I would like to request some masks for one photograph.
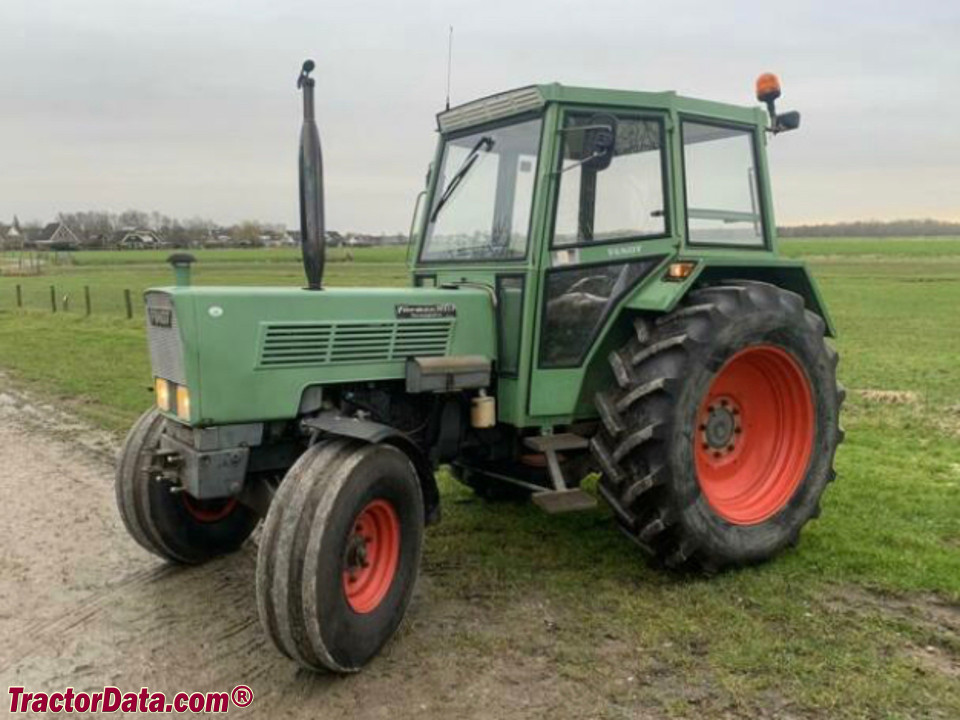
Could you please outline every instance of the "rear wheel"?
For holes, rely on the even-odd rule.
[[[604,470],[599,491],[613,509],[620,527],[660,565],[712,570],[764,561],[797,541],[804,523],[819,514],[819,498],[835,475],[832,466],[836,446],[842,439],[838,416],[844,393],[836,381],[837,354],[824,341],[824,323],[805,308],[799,295],[763,283],[745,282],[695,291],[675,311],[654,321],[637,320],[635,338],[609,358],[619,387],[596,397],[604,428],[592,441],[592,451]]]
[[[166,480],[161,479],[151,466],[159,445],[165,419],[154,407],[142,415],[129,432],[119,459],[115,480],[116,501],[123,521],[130,535],[147,550],[172,562],[195,564],[238,549],[254,529],[259,519],[253,510],[238,503],[235,498],[208,500],[195,499]]]
[[[424,524],[423,496],[415,469],[405,454],[393,447],[337,439],[311,447],[287,473],[270,507],[261,538],[257,568],[257,598],[261,622],[269,638],[281,652],[305,667],[343,672],[357,671],[376,655],[397,630],[411,598],[419,566]]]

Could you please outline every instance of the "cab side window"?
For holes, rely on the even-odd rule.
[[[666,235],[666,227],[662,149],[664,145],[663,123],[650,119],[617,117],[614,155],[605,169],[592,169],[587,161],[591,149],[588,142],[589,128],[610,120],[610,115],[568,114],[564,125],[560,172],[560,184],[552,246],[557,247]]]
[[[636,283],[650,272],[661,259],[657,257],[623,263],[584,266],[553,270],[547,273],[544,311],[540,347],[540,366],[546,368],[576,367],[582,363],[603,323],[611,310]]]
[[[688,239],[691,244],[708,245],[764,247],[763,221],[758,194],[753,130],[684,121],[682,130],[687,209]]]

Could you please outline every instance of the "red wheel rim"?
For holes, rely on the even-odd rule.
[[[364,614],[374,611],[380,604],[391,587],[399,564],[400,546],[400,524],[398,516],[391,503],[381,499],[371,502],[358,514],[348,537],[344,560],[343,585],[348,604],[357,613]]]
[[[238,502],[236,498],[205,500],[196,499],[184,492],[180,494],[184,505],[188,513],[192,518],[201,523],[213,523],[223,520],[233,512]]]
[[[729,359],[715,376],[698,411],[694,445],[696,471],[701,491],[715,512],[729,522],[739,525],[757,524],[775,515],[786,506],[805,475],[812,452],[814,435],[814,406],[811,385],[802,367],[791,353],[773,345],[758,345],[742,350]]]

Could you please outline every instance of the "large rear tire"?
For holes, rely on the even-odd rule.
[[[115,478],[116,500],[121,517],[130,535],[144,548],[168,561],[186,564],[197,564],[238,549],[255,528],[259,518],[255,512],[234,499],[214,500],[197,500],[178,490],[168,481],[160,479],[151,470],[151,462],[159,444],[165,420],[157,408],[144,412],[129,432],[120,455]]]
[[[743,282],[693,291],[676,310],[653,321],[641,318],[635,323],[636,335],[624,348],[611,354],[610,361],[619,388],[598,394],[596,401],[604,426],[590,445],[604,472],[598,490],[613,509],[619,526],[660,566],[712,571],[764,561],[797,542],[803,525],[820,514],[820,498],[827,484],[834,479],[833,460],[837,444],[843,440],[838,417],[844,394],[836,380],[837,354],[824,340],[825,325],[820,317],[805,309],[801,296],[765,283]]]
[[[419,567],[424,525],[423,497],[416,472],[408,457],[396,448],[336,438],[309,448],[286,475],[272,503],[262,532],[257,567],[257,597],[259,614],[264,630],[277,649],[306,668],[344,673],[357,671],[377,654],[398,629],[411,598]]]

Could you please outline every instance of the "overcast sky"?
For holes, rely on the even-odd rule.
[[[50,219],[56,211],[135,208],[178,216],[205,216],[227,223],[252,218],[296,224],[296,165],[300,107],[294,79],[305,56],[317,60],[318,115],[325,160],[329,228],[376,232],[405,230],[436,141],[434,116],[445,99],[447,25],[454,25],[453,104],[520,85],[543,82],[664,91],[750,105],[755,75],[767,69],[779,73],[785,87],[781,108],[801,110],[802,130],[777,138],[769,145],[779,223],[929,216],[960,221],[960,4],[957,0],[741,2],[625,2],[534,0],[443,2],[252,0],[1,0],[0,5],[0,222]]]

